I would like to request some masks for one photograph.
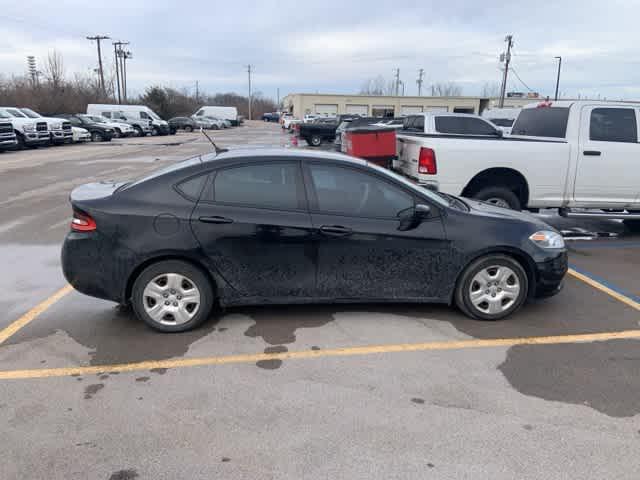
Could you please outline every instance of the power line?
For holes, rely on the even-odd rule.
[[[512,65],[511,67],[511,71],[525,88],[531,92],[534,92],[534,90],[527,85],[520,77],[513,67]]]

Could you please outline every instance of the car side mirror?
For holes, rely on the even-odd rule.
[[[398,230],[403,231],[410,230],[417,227],[424,219],[429,218],[431,214],[431,210],[430,206],[423,204],[417,204],[415,206],[402,211],[399,215],[400,219]]]

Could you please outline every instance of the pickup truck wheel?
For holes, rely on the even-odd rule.
[[[479,191],[472,196],[474,199],[486,202],[501,207],[519,211],[521,210],[521,204],[519,199],[514,192],[505,187],[487,187]]]
[[[310,139],[308,141],[309,145],[316,147],[318,147],[321,145],[322,141],[322,137],[321,137],[318,135],[312,135]]]
[[[519,309],[526,300],[528,293],[528,277],[519,262],[509,256],[500,254],[491,254],[480,258],[471,263],[463,272],[459,278],[455,293],[455,301],[460,310],[468,316],[475,319],[493,321],[502,319]]]

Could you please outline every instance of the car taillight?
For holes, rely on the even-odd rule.
[[[73,216],[71,223],[71,229],[75,231],[85,232],[92,231],[96,230],[97,227],[94,219],[89,215],[85,213],[74,211]]]
[[[418,166],[418,173],[423,174],[437,174],[437,166],[435,153],[433,149],[424,147],[421,147],[419,155]]]

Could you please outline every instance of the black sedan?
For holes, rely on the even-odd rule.
[[[92,141],[95,142],[110,141],[114,137],[116,133],[114,129],[102,123],[97,122],[88,115],[82,114],[69,115],[68,113],[63,115],[57,115],[57,117],[66,119],[74,126],[86,129],[90,132]]]
[[[561,235],[546,224],[527,214],[422,189],[393,173],[355,158],[336,153],[278,150],[244,150],[199,156],[173,165],[134,182],[86,184],[71,192],[73,219],[62,249],[62,265],[67,281],[82,293],[132,306],[139,317],[158,331],[173,332],[190,329],[207,319],[215,302],[222,306],[279,303],[348,302],[437,302],[457,305],[466,315],[483,320],[498,320],[518,310],[528,298],[557,294],[567,269],[567,253]]]
[[[188,117],[174,117],[170,119],[169,118],[168,122],[170,129],[175,132],[177,130],[184,130],[187,132],[191,132],[195,130],[200,128],[197,122],[192,119]]]

